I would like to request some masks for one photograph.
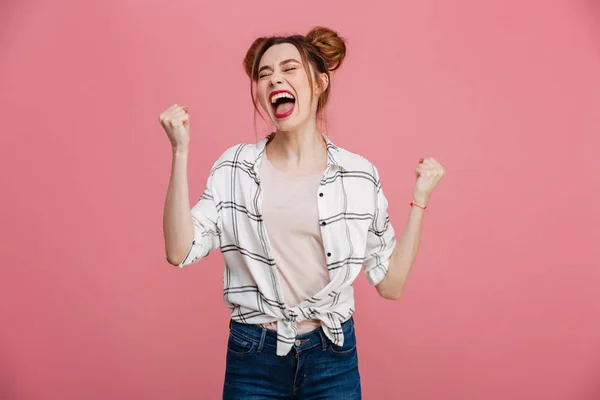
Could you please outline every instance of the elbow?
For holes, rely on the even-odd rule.
[[[193,240],[191,243],[187,245],[183,246],[171,247],[167,245],[165,249],[165,254],[167,262],[172,265],[181,267],[183,262],[188,258],[192,250],[195,243]]]
[[[166,254],[166,259],[169,264],[175,266],[180,266],[180,264],[184,261],[185,257],[185,256],[169,254]]]
[[[402,294],[402,290],[397,290],[399,291],[387,292],[379,293],[381,297],[387,300],[394,300],[392,301],[398,300],[401,298]]]
[[[377,287],[377,291],[380,296],[381,297],[387,300],[398,300],[401,298],[403,291],[403,285],[398,287],[390,287],[387,285],[380,285],[378,286]]]
[[[188,249],[184,251],[166,251],[166,259],[169,264],[180,267],[183,262],[185,261],[188,256],[190,252],[190,250]]]

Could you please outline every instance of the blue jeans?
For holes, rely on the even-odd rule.
[[[326,400],[361,400],[361,389],[353,318],[351,318],[342,324],[344,339],[344,346],[337,346],[326,337],[321,328],[296,337],[296,343],[287,356],[276,356],[276,333],[256,325],[241,324],[234,321],[230,321],[230,334],[227,347],[226,368],[223,396],[224,400],[292,399],[297,400],[313,399]]]

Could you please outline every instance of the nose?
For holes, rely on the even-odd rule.
[[[275,86],[283,83],[283,78],[277,73],[273,73],[271,76],[271,78],[270,82],[271,86]]]

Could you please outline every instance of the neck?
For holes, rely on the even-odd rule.
[[[284,164],[288,167],[307,166],[312,166],[326,163],[326,143],[321,132],[319,130],[314,119],[293,130],[287,131],[277,131],[273,139],[268,147],[268,157],[272,160],[276,160],[279,164]]]

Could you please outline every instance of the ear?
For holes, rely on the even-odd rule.
[[[317,77],[315,85],[315,91],[317,95],[319,95],[324,92],[327,88],[329,84],[329,78],[326,73],[321,73],[317,75]]]

